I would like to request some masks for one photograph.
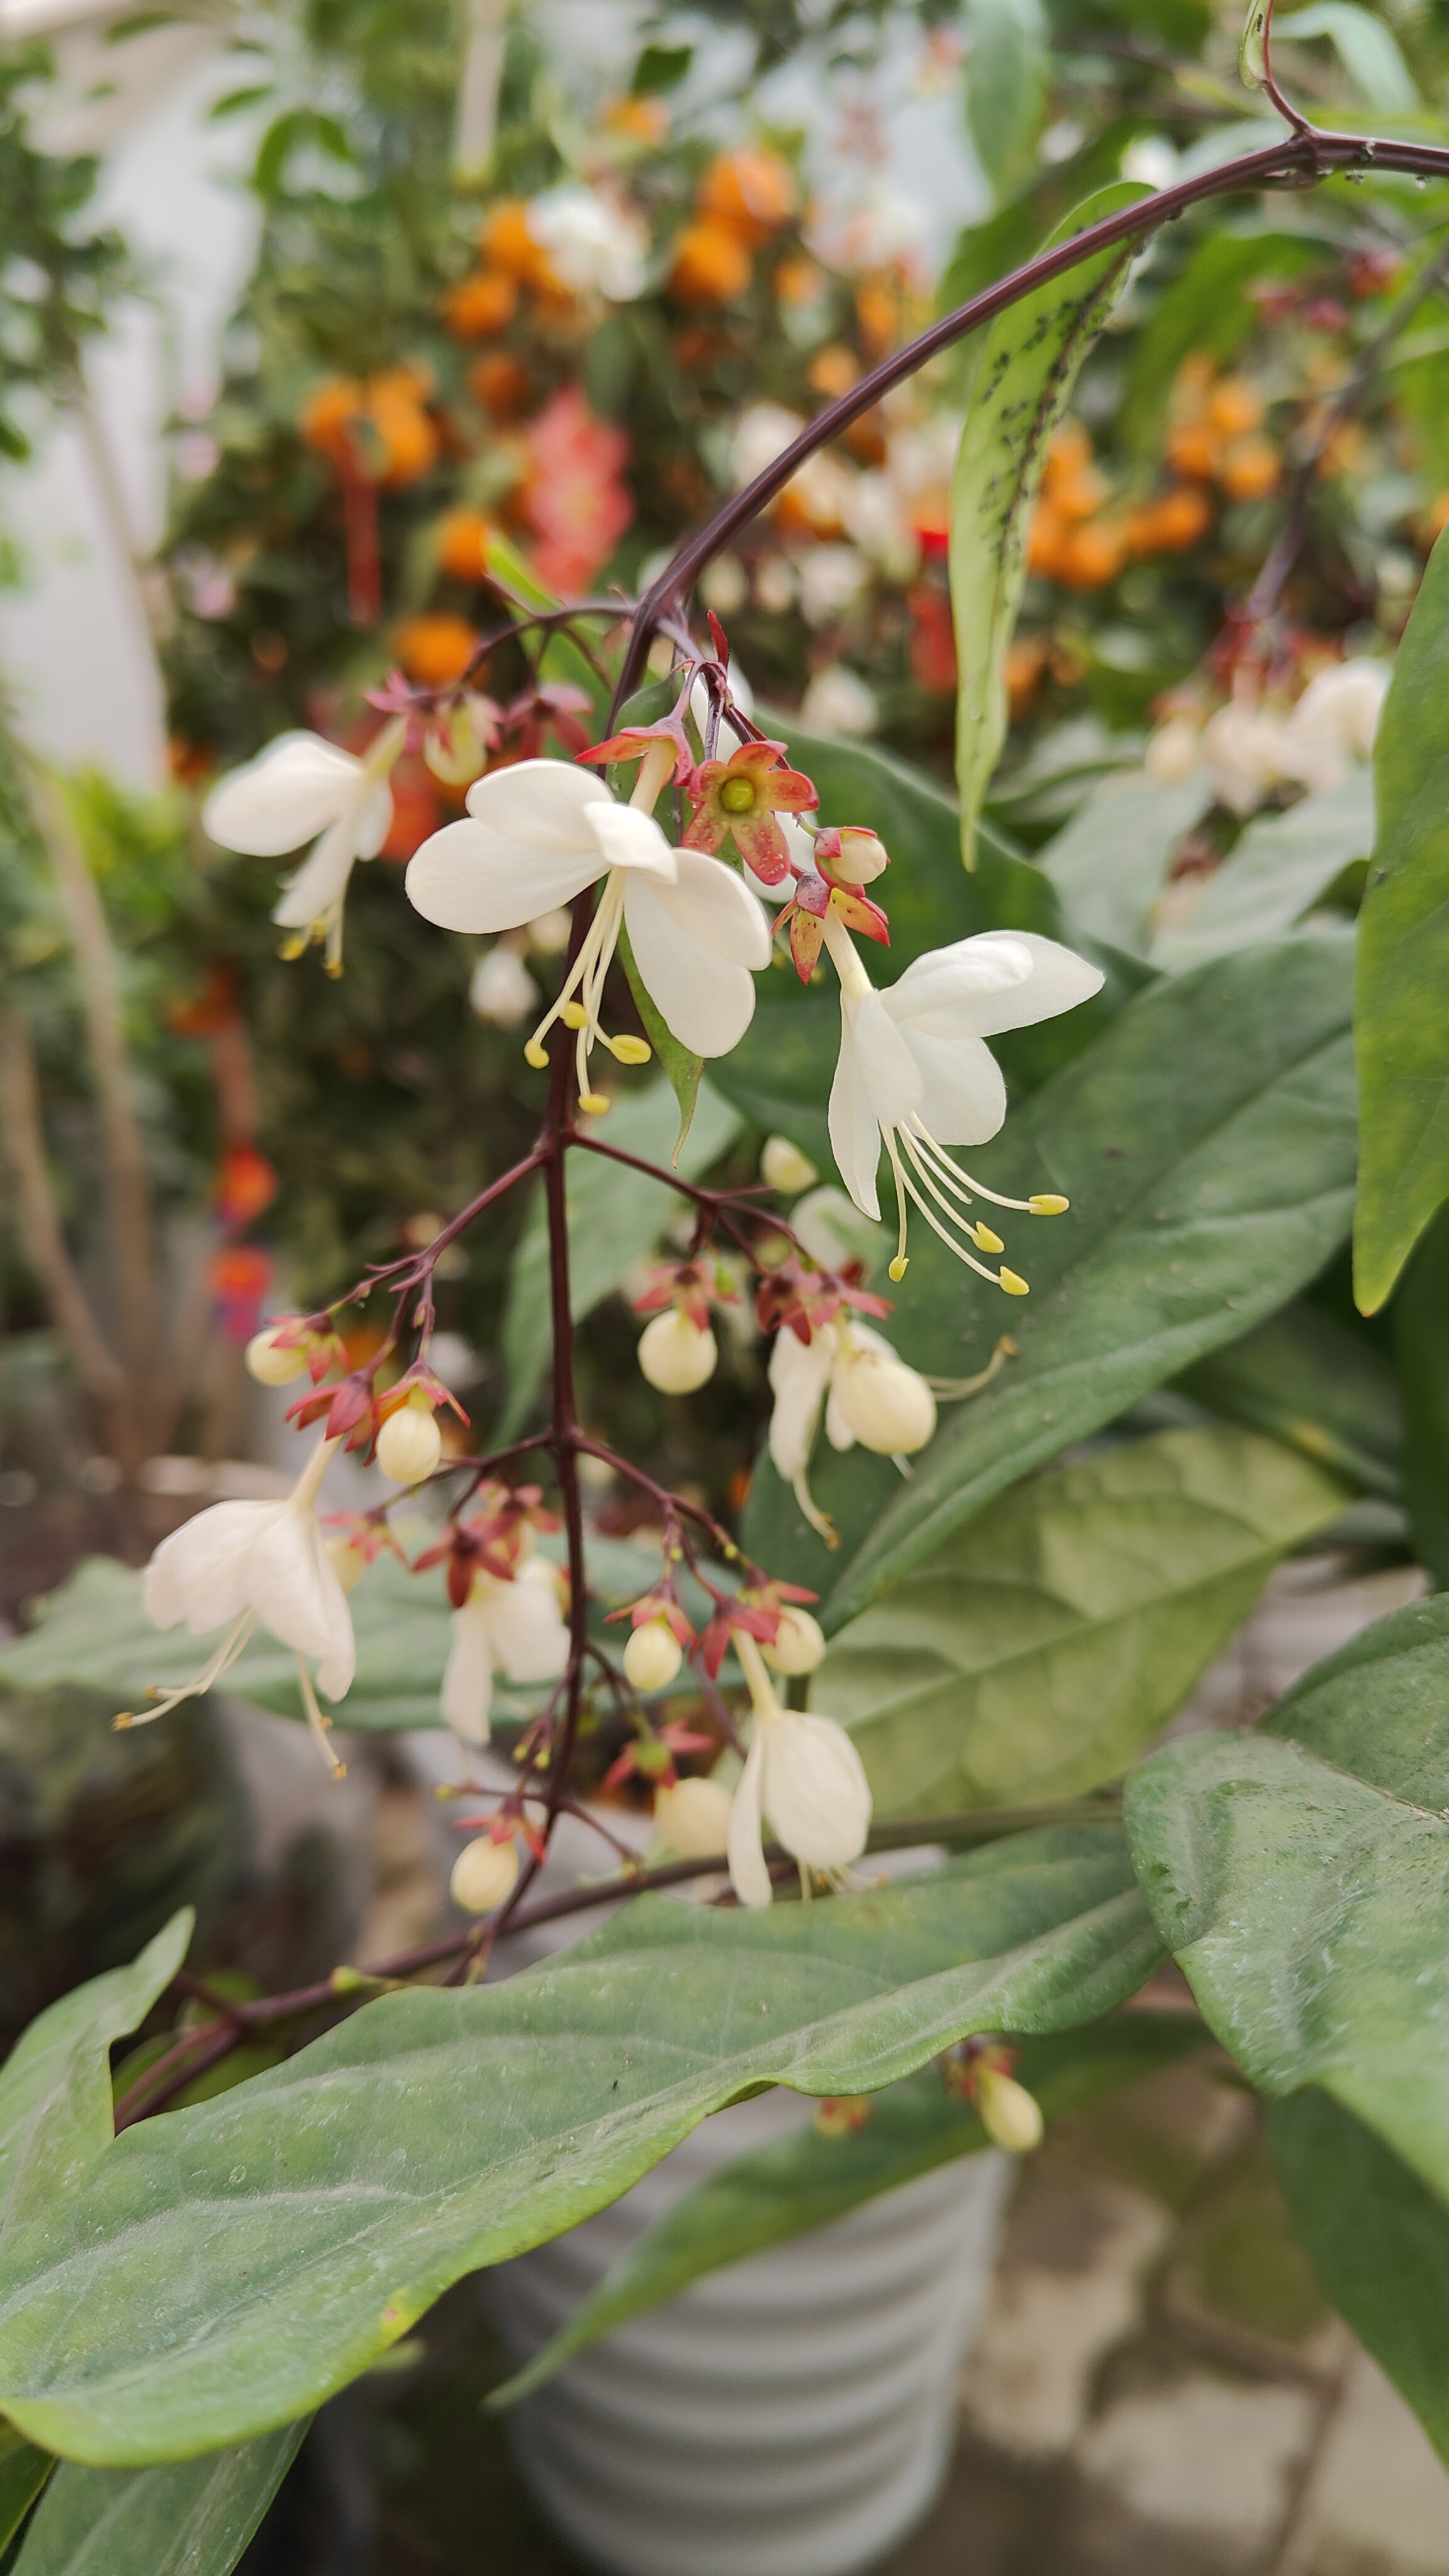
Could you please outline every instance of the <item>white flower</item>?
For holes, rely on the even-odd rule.
[[[374,858],[386,837],[394,809],[387,778],[404,740],[405,723],[400,718],[384,726],[363,760],[311,732],[295,731],[280,735],[252,760],[220,779],[201,809],[203,828],[220,846],[251,856],[278,857],[313,839],[316,845],[285,887],[271,917],[296,935],[287,952],[296,955],[314,937],[325,941],[327,969],[340,972],[343,903],[354,862]]]
[[[575,293],[599,293],[615,302],[633,301],[644,291],[648,232],[641,220],[622,205],[587,185],[564,183],[545,191],[530,202],[525,213],[528,232],[547,254],[557,277]]]
[[[854,1203],[869,1217],[878,1218],[877,1171],[882,1141],[892,1163],[898,1210],[898,1249],[889,1271],[898,1280],[905,1271],[908,1200],[959,1259],[1013,1294],[1026,1294],[1026,1284],[1013,1270],[988,1271],[973,1253],[1000,1254],[1005,1247],[991,1228],[965,1214],[974,1197],[1037,1215],[1062,1213],[1068,1202],[1056,1193],[1038,1193],[1024,1201],[1004,1197],[976,1181],[944,1151],[948,1145],[981,1143],[998,1133],[1006,1113],[1005,1085],[985,1038],[1053,1016],[1089,998],[1102,986],[1102,972],[1059,944],[1030,932],[991,931],[916,958],[894,985],[879,993],[871,986],[847,930],[832,910],[825,918],[824,939],[841,981],[842,1044],[829,1104],[829,1130],[838,1168]]]
[[[1353,759],[1366,760],[1371,756],[1383,703],[1392,672],[1382,660],[1357,658],[1323,669],[1315,675],[1293,709],[1284,729],[1284,755],[1290,774],[1309,789],[1330,789],[1341,784]]]
[[[538,1008],[539,990],[515,948],[500,942],[481,958],[470,981],[469,1004],[476,1017],[504,1029],[517,1025]]]
[[[877,700],[866,682],[840,663],[816,673],[808,685],[801,703],[800,722],[806,729],[848,738],[866,737],[875,730],[880,715]]]
[[[768,1436],[769,1453],[778,1475],[792,1487],[804,1516],[830,1546],[837,1543],[833,1524],[815,1503],[807,1485],[809,1463],[824,1406],[827,1439],[842,1454],[858,1443],[878,1454],[902,1458],[925,1446],[935,1432],[937,1405],[928,1381],[899,1358],[883,1336],[845,1313],[814,1327],[808,1345],[786,1326],[777,1333],[768,1369],[774,1402]]]
[[[625,1063],[646,1061],[650,1049],[640,1038],[606,1036],[598,1017],[605,979],[622,926],[626,931],[639,976],[673,1035],[694,1054],[724,1055],[741,1037],[755,1009],[754,974],[770,962],[770,932],[766,915],[739,876],[709,854],[670,847],[648,810],[673,765],[673,746],[666,741],[642,761],[632,803],[624,806],[591,771],[551,759],[530,760],[490,773],[468,790],[468,816],[425,840],[407,869],[407,895],[424,917],[449,929],[487,933],[517,928],[604,880],[593,920],[552,1007],[524,1051],[536,1066],[548,1061],[542,1038],[559,1017],[576,1030],[579,1095],[585,1109],[609,1105],[590,1086],[587,1057],[596,1038]]]
[[[1233,812],[1244,817],[1254,812],[1272,790],[1293,775],[1291,744],[1285,719],[1252,705],[1231,703],[1217,710],[1203,730],[1200,749],[1217,798]]]
[[[510,1582],[477,1571],[467,1603],[452,1614],[450,1649],[442,1687],[441,1706],[444,1721],[462,1740],[478,1747],[489,1743],[493,1669],[498,1665],[513,1682],[531,1682],[555,1678],[566,1667],[570,1634],[562,1617],[557,1574],[547,1559],[530,1554]]]
[[[1199,726],[1189,714],[1181,711],[1171,716],[1150,738],[1144,758],[1144,773],[1153,783],[1166,786],[1179,784],[1192,774],[1200,756],[1201,734]]]
[[[809,1870],[840,1871],[863,1852],[871,1821],[871,1794],[858,1751],[844,1728],[828,1716],[786,1710],[777,1699],[754,1638],[737,1629],[733,1642],[750,1689],[754,1712],[753,1737],[731,1809],[727,1849],[730,1876],[738,1901],[753,1908],[771,1904],[773,1891],[762,1847],[766,1830]]]
[[[1119,165],[1121,177],[1157,191],[1172,185],[1179,175],[1179,159],[1173,146],[1164,136],[1139,136],[1126,146]]]
[[[870,581],[870,564],[856,545],[824,544],[811,548],[801,563],[801,607],[806,623],[813,627],[825,626],[849,611]]]
[[[741,414],[735,428],[730,453],[731,471],[737,489],[754,481],[805,430],[805,417],[771,401],[752,404]]]
[[[184,1620],[195,1636],[225,1625],[227,1633],[201,1672],[183,1687],[161,1695],[143,1718],[157,1717],[181,1700],[212,1688],[236,1659],[258,1623],[296,1651],[307,1712],[331,1769],[340,1770],[325,1747],[326,1722],[318,1711],[304,1657],[316,1661],[318,1686],[334,1702],[346,1696],[355,1672],[355,1641],[345,1592],[316,1520],[315,1497],[336,1441],[321,1438],[290,1496],[279,1502],[226,1500],[194,1516],[159,1544],[151,1559],[144,1583],[143,1605],[153,1624],[164,1631]],[[125,1724],[145,1722],[128,1712]]]

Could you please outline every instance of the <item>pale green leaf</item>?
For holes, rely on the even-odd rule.
[[[110,2044],[135,2028],[170,1982],[185,1955],[195,1918],[188,1907],[178,1912],[128,1967],[112,1970],[79,1986],[40,2015],[22,2035],[0,2073],[0,2220],[8,2229],[40,2215],[62,2192],[73,2189],[87,2166],[113,2143],[113,2127],[108,2055]]]
[[[1354,767],[1338,787],[1310,794],[1284,813],[1251,821],[1226,861],[1204,880],[1190,908],[1158,931],[1150,946],[1151,963],[1175,974],[1238,948],[1282,935],[1321,899],[1348,863],[1369,857],[1374,841],[1373,779],[1370,768]]]
[[[1210,1410],[1265,1433],[1369,1493],[1396,1500],[1401,1490],[1405,1423],[1393,1370],[1368,1342],[1313,1306],[1296,1300],[1244,1337],[1194,1364],[1175,1381],[1180,1390]]]
[[[1149,916],[1164,887],[1169,861],[1177,843],[1213,802],[1213,790],[1202,773],[1196,773],[1184,781],[1166,786],[1140,774],[1107,780],[1087,800],[1064,828],[1040,851],[1038,861],[1060,895],[1071,933],[1078,930],[1132,954],[1145,955],[1150,939]]]
[[[0,2423],[0,2552],[7,2549],[55,2467],[54,2455],[28,2442],[9,2425]]]
[[[1266,40],[1268,21],[1268,0],[1249,0],[1247,15],[1239,46],[1238,69],[1242,84],[1251,89],[1264,88],[1267,72]]]
[[[968,38],[967,117],[978,157],[998,196],[1008,193],[1032,167],[1034,145],[1044,106],[1048,34],[1039,0],[967,0],[965,15]]]
[[[1273,19],[1273,42],[1326,38],[1334,45],[1344,70],[1370,107],[1393,113],[1411,113],[1420,106],[1419,94],[1392,30],[1383,18],[1349,0],[1313,0],[1313,5]]]
[[[282,2428],[244,2446],[192,2460],[141,2469],[98,2469],[63,2461],[41,2502],[16,2563],[15,2576],[231,2576],[297,2451],[307,2426],[303,2423]]]
[[[1403,1483],[1415,1554],[1441,1588],[1449,1584],[1449,1331],[1449,1209],[1441,1209],[1415,1250],[1395,1296],[1391,1311],[1398,1382],[1403,1401],[1404,1433]]]

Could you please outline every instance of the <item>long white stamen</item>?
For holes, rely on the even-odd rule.
[[[239,1613],[199,1673],[182,1685],[165,1691],[154,1691],[155,1704],[139,1712],[125,1711],[114,1717],[113,1728],[117,1731],[126,1731],[159,1718],[188,1698],[200,1696],[212,1688],[239,1657],[257,1624],[256,1613],[248,1609]]]
[[[908,1173],[903,1171],[893,1152],[892,1158],[898,1181],[926,1221],[955,1256],[993,1286],[1001,1287],[1001,1279],[969,1252],[939,1219]],[[909,1152],[911,1140],[903,1134],[902,1139]]]
[[[321,1711],[307,1666],[299,1652],[297,1659],[300,1690],[311,1733],[323,1760],[333,1779],[339,1781],[346,1777],[346,1765],[336,1757],[328,1742],[332,1721]]]
[[[945,1216],[982,1250],[999,1251],[1002,1247],[998,1236],[977,1226],[975,1221],[963,1219],[953,1201],[959,1201],[970,1207],[970,1195],[929,1160],[919,1140],[902,1128],[901,1141],[925,1189]],[[985,1241],[980,1240],[983,1230],[987,1233]]]
[[[1005,1196],[982,1184],[954,1160],[930,1133],[917,1113],[912,1111],[907,1122],[938,1164],[945,1165],[956,1178],[969,1186],[970,1191],[994,1204],[1017,1212],[1035,1213],[1032,1201]]]

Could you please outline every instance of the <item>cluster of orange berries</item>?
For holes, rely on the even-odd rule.
[[[1197,352],[1187,358],[1179,372],[1171,395],[1165,453],[1167,463],[1177,474],[1199,484],[1214,482],[1228,498],[1239,501],[1266,498],[1278,489],[1283,464],[1278,447],[1261,429],[1266,407],[1261,389],[1249,378],[1239,375],[1217,376],[1210,358]]]
[[[452,287],[444,299],[444,316],[448,329],[460,339],[482,339],[497,335],[513,320],[522,296],[529,294],[541,319],[562,319],[572,315],[575,299],[554,268],[546,250],[530,231],[526,201],[507,198],[490,207],[479,236],[480,266]]]
[[[667,291],[679,302],[696,305],[727,304],[739,299],[751,283],[755,253],[778,232],[797,210],[796,183],[790,165],[779,155],[761,148],[745,148],[718,155],[706,170],[697,195],[694,215],[675,238]],[[794,280],[796,290],[806,281]]]
[[[1041,491],[1028,536],[1027,559],[1030,571],[1080,592],[1099,588],[1112,581],[1127,563],[1157,554],[1189,551],[1206,534],[1213,512],[1202,488],[1183,483],[1147,502],[1127,509],[1113,509],[1106,480],[1094,463],[1090,436],[1078,421],[1066,421],[1054,432],[1045,459]]]
[[[396,489],[420,480],[432,469],[440,452],[440,432],[428,408],[432,390],[431,379],[417,367],[399,366],[365,379],[331,378],[316,388],[304,403],[298,420],[303,443],[329,460],[344,477]]]

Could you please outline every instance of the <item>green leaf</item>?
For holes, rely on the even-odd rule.
[[[1309,2256],[1321,2287],[1418,2415],[1439,2453],[1449,2462],[1449,2212],[1379,2139],[1327,2094],[1313,2087],[1267,2106],[1267,2136],[1296,2233]]]
[[[135,2028],[170,1982],[185,1955],[195,1918],[188,1907],[179,1911],[129,1965],[88,1981],[47,2009],[26,2029],[0,2073],[0,2223],[15,2229],[42,2215],[61,2193],[74,2190],[88,2165],[112,2146],[114,2132],[108,2059],[109,2045]]]
[[[1111,1827],[1075,1827],[1005,1839],[971,1859],[867,1893],[749,1915],[642,1897],[576,1950],[492,1987],[412,1990],[379,1999],[270,2073],[208,2104],[131,2127],[82,2182],[0,2243],[0,2409],[31,2438],[95,2465],[140,2465],[245,2441],[303,2414],[375,2361],[460,2274],[525,2250],[615,2199],[714,2108],[772,2081],[820,2096],[874,2090],[908,2075],[972,2029],[1046,2032],[1097,2019],[1131,1994],[1161,1955],[1120,1837]]]
[[[300,2446],[307,2425],[299,2422],[243,2446],[193,2460],[142,2469],[99,2469],[63,2461],[41,2502],[16,2563],[15,2576],[231,2576]]]
[[[620,931],[618,950],[646,1036],[678,1102],[680,1125],[670,1162],[675,1165],[691,1128],[697,1106],[704,1059],[685,1048],[668,1027],[637,970],[626,928]]]
[[[292,153],[312,146],[338,163],[354,168],[357,160],[346,132],[335,118],[306,106],[287,110],[269,126],[260,146],[252,178],[253,189],[265,199],[278,195],[284,186]]]
[[[1116,179],[1124,150],[1138,136],[1159,130],[1151,117],[1140,113],[1112,117],[1085,147],[1064,162],[1049,166],[1031,187],[984,222],[964,228],[941,282],[938,303],[943,313],[961,305],[1027,259],[1040,247],[1052,227],[1092,192]],[[973,375],[981,344],[979,340],[966,344]]]
[[[998,195],[1010,190],[1031,166],[1044,103],[1047,62],[1047,32],[1039,0],[967,0],[965,15],[968,38],[967,115],[972,139],[982,166]]]
[[[961,805],[961,851],[968,869],[975,865],[977,816],[1006,735],[1008,714],[1004,667],[1025,580],[1025,540],[1049,436],[1069,401],[1078,369],[1114,300],[1136,249],[1129,243],[1086,260],[1062,278],[1037,290],[992,322],[983,345],[953,477],[951,503],[950,578],[959,669],[956,766]],[[1134,183],[1117,181],[1081,204],[1051,238],[1062,241],[1152,192]]]
[[[1382,18],[1348,0],[1313,0],[1313,5],[1273,20],[1274,42],[1326,38],[1334,45],[1344,70],[1370,107],[1394,113],[1411,113],[1422,103],[1394,34]]]
[[[1171,1718],[1252,1607],[1277,1560],[1343,1507],[1343,1486],[1273,1442],[1228,1427],[1165,1431],[1027,1480],[837,1635],[811,1688],[812,1702],[849,1726],[867,1769],[878,1814],[922,1814],[1074,1796],[1118,1775]]]
[[[1399,650],[1374,749],[1379,834],[1359,922],[1354,1024],[1361,1100],[1360,1176],[1355,1222],[1355,1293],[1361,1310],[1373,1313],[1386,1301],[1413,1245],[1449,1191],[1449,1018],[1443,1003],[1449,984],[1449,699],[1442,681],[1449,642],[1449,545],[1441,538],[1431,554]]]
[[[970,1167],[990,1186],[1018,1199],[1047,1188],[1071,1197],[1071,1213],[1049,1220],[1002,1217],[1010,1261],[1033,1283],[1030,1299],[1007,1304],[919,1229],[886,1334],[914,1366],[952,1377],[982,1369],[1007,1322],[1020,1353],[989,1388],[949,1415],[834,1586],[822,1615],[834,1630],[931,1552],[1003,1488],[1282,1304],[1320,1270],[1348,1226],[1354,1159],[1352,1070],[1346,1025],[1351,942],[1328,933],[1242,954],[1140,992],[1095,1045],[1015,1114],[997,1143],[971,1152]]]
[[[1199,820],[1213,800],[1213,789],[1204,776],[1197,773],[1182,782],[1164,786],[1141,774],[1106,780],[1038,855],[1038,862],[1058,891],[1072,932],[1078,928],[1131,954],[1145,955],[1149,944],[1149,915],[1165,884],[1169,860],[1180,837]]]
[[[930,2069],[878,2095],[862,2128],[837,2137],[824,2135],[812,2125],[733,2160],[674,2205],[620,2258],[525,2369],[493,2393],[488,2404],[499,2409],[529,2395],[565,2363],[631,2318],[671,2298],[702,2276],[821,2226],[919,2175],[986,2148],[990,2142],[971,2106],[948,2092],[938,2069]],[[1050,2120],[1177,2060],[1205,2043],[1205,2033],[1187,2016],[1153,2015],[1118,2018],[1086,2030],[1024,2042],[1014,2071]]]
[[[8,2424],[0,2424],[0,2550],[7,2549],[56,2465],[54,2455],[29,2443]]]
[[[1265,1433],[1369,1493],[1396,1500],[1401,1490],[1406,1421],[1391,1368],[1363,1339],[1311,1305],[1295,1300],[1250,1334],[1194,1364],[1175,1381],[1181,1391],[1210,1410]]]
[[[693,61],[695,49],[692,45],[665,46],[650,43],[643,48],[636,62],[631,82],[631,95],[647,97],[662,94],[676,86],[687,76]]]
[[[1443,1960],[1449,1936],[1449,1642],[1449,1598],[1438,1594],[1377,1622],[1309,1672],[1254,1734],[1192,1738],[1157,1752],[1127,1781],[1127,1824],[1140,1879],[1164,1938],[1176,1952],[1206,2019],[1253,2083],[1274,2099],[1317,2084],[1374,2130],[1433,2192],[1449,2199],[1449,2021],[1444,2008]]]
[[[1415,1553],[1440,1588],[1449,1586],[1449,1210],[1441,1210],[1416,1248],[1394,1298],[1392,1313],[1395,1357],[1404,1421],[1403,1487]]]
[[[1354,768],[1337,788],[1308,795],[1286,812],[1251,821],[1225,862],[1203,881],[1189,911],[1158,932],[1150,947],[1151,963],[1166,972],[1182,972],[1213,957],[1281,935],[1292,928],[1326,893],[1348,863],[1369,857],[1374,841],[1373,781],[1370,769]]]
[[[1238,64],[1239,76],[1244,86],[1256,90],[1265,87],[1267,75],[1268,0],[1249,0],[1247,15],[1239,46]]]
[[[614,1291],[631,1268],[654,1248],[678,1203],[666,1184],[582,1149],[567,1156],[572,1312],[577,1323]],[[511,1439],[525,1421],[548,1364],[550,1321],[547,1286],[547,1222],[541,1191],[535,1192],[514,1259],[501,1338],[510,1387],[496,1431],[499,1441]],[[600,1130],[603,1140],[668,1169],[678,1126],[674,1093],[666,1080],[656,1080],[645,1088],[620,1095]],[[685,1179],[697,1179],[725,1152],[738,1130],[738,1113],[708,1084],[700,1085],[696,1117],[678,1153],[678,1168]]]

